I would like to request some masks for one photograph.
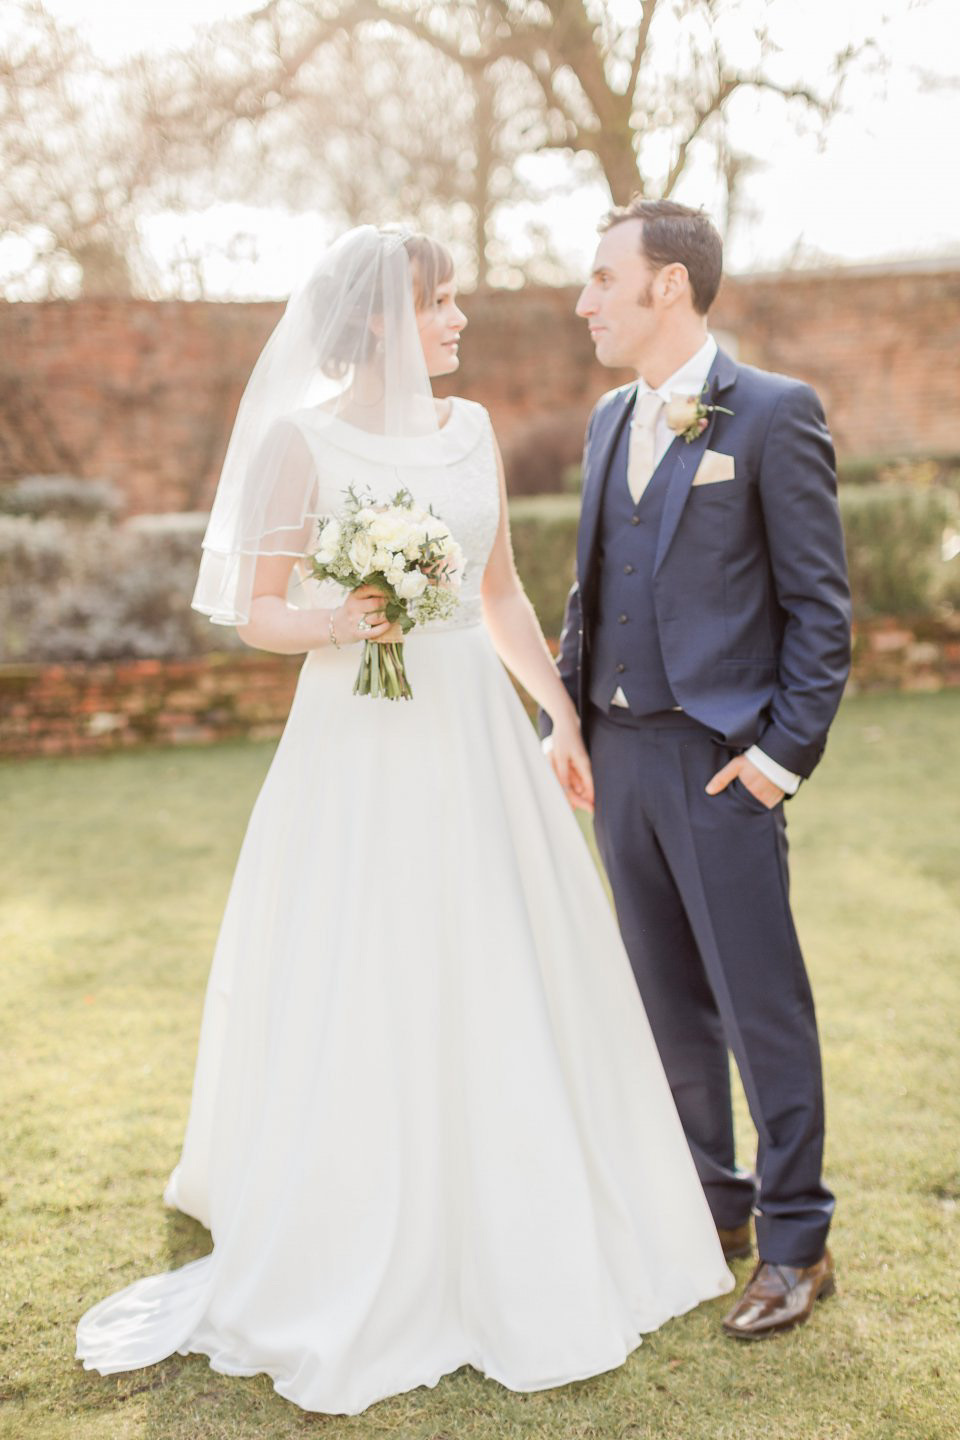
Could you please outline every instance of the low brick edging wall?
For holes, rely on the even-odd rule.
[[[257,739],[276,738],[282,732],[303,658],[254,653],[216,653],[187,659],[32,665],[0,665],[0,757],[19,757],[111,751],[145,745],[201,744],[234,737]],[[960,686],[960,616],[947,621],[875,621],[856,628],[853,675],[848,693],[875,691],[931,691]]]
[[[215,653],[193,658],[39,665],[0,665],[0,756],[68,754],[121,749],[148,744],[199,744],[232,737],[273,738],[281,733],[292,699],[303,658],[269,654]]]
[[[925,618],[911,622],[899,620],[879,620],[855,625],[852,675],[847,694],[882,691],[929,692],[960,687],[960,614],[945,619]]]

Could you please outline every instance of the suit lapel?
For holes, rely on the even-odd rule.
[[[709,443],[716,418],[716,412],[709,415],[707,429],[695,440],[688,443],[678,436],[664,460],[671,466],[658,540],[654,569],[656,575],[673,540],[699,464]],[[709,405],[719,403],[718,398],[734,384],[737,372],[737,364],[724,352],[719,349],[708,374],[705,403]]]
[[[605,427],[592,443],[587,470],[584,481],[578,537],[578,570],[582,587],[586,585],[591,574],[603,496],[613,456],[624,426],[631,412],[637,388],[635,383],[624,390],[617,404],[609,406],[609,418],[605,417]]]

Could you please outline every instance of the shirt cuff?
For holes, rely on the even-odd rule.
[[[787,794],[794,795],[797,791],[801,782],[800,776],[786,769],[770,757],[756,745],[752,745],[745,753],[745,757],[768,779]]]

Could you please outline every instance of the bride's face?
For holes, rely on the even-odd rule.
[[[439,284],[425,306],[417,312],[417,323],[428,374],[431,378],[455,372],[459,366],[459,335],[468,321],[456,303],[455,283],[452,278]]]

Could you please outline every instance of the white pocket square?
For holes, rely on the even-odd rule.
[[[735,464],[733,456],[707,449],[704,453],[699,466],[692,482],[692,486],[707,485],[735,479]]]

